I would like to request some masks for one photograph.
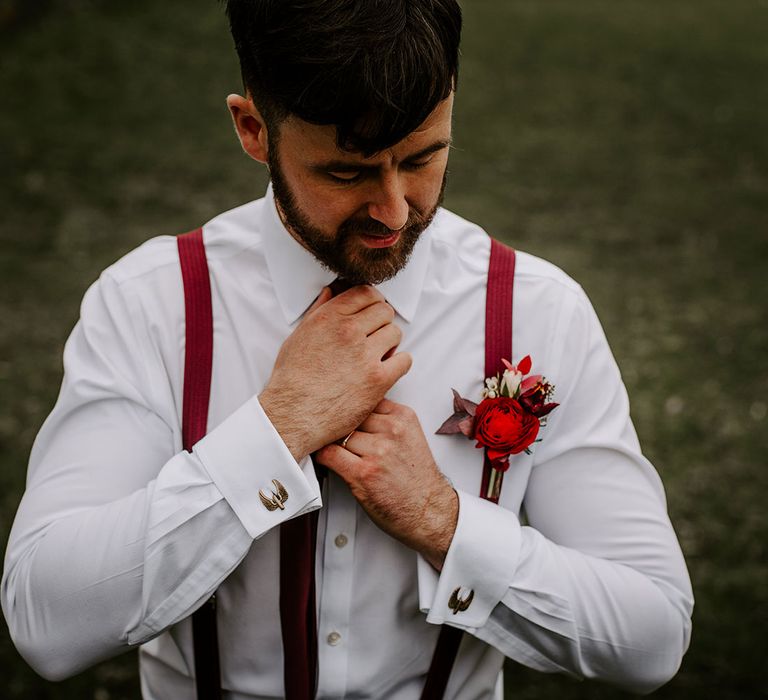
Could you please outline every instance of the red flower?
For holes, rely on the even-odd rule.
[[[535,376],[524,381],[521,387],[521,394],[518,400],[525,410],[540,418],[546,416],[560,404],[553,402],[547,402],[551,395],[553,390],[552,386],[539,376]],[[536,380],[531,383],[531,379]]]
[[[527,449],[536,439],[539,429],[539,418],[523,408],[516,399],[505,397],[498,397],[491,399],[486,398],[477,406],[474,427],[474,437],[477,441],[476,447],[486,447],[488,458],[496,469],[505,471],[509,468],[508,458],[510,454],[517,454]]]

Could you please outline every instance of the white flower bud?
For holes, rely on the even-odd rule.
[[[508,369],[504,371],[501,382],[501,393],[510,397],[514,397],[520,386],[523,376],[521,372]]]

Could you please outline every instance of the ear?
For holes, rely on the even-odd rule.
[[[266,125],[259,111],[254,104],[251,98],[234,94],[227,96],[227,105],[230,111],[236,131],[243,149],[250,157],[259,162],[266,163],[268,154],[268,137]]]

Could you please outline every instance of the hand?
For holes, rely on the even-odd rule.
[[[393,353],[402,338],[402,331],[393,323],[395,312],[374,287],[363,285],[353,287],[333,299],[329,289],[325,288],[294,331],[286,340],[279,351],[272,374],[258,401],[297,461],[321,447],[343,437],[360,424],[398,379],[410,369],[412,360],[408,353]]]
[[[345,447],[335,444],[326,445],[317,454],[317,460],[336,473],[346,482],[354,496],[376,525],[393,537],[422,554],[436,569],[440,570],[454,534],[458,515],[458,495],[444,476],[438,469],[416,414],[410,407],[383,399],[348,439]]]

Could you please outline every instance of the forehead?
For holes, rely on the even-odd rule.
[[[348,151],[338,147],[336,139],[336,128],[332,125],[314,125],[291,115],[280,124],[280,153],[284,157],[287,151],[306,161],[315,161],[325,159],[331,159],[370,164],[376,164],[393,159],[400,160],[436,142],[450,139],[452,119],[453,93],[439,104],[421,125],[402,140],[393,146],[367,158],[358,152]]]

